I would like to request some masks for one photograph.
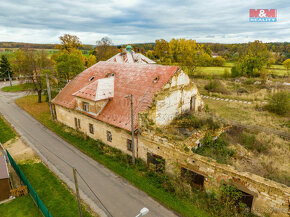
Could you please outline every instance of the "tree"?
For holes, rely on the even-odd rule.
[[[288,74],[289,74],[290,64],[290,59],[285,60],[282,64],[283,64],[283,65],[286,69]]]
[[[155,53],[157,57],[161,60],[167,56],[169,51],[169,44],[166,40],[162,39],[158,40],[156,40],[155,43],[154,53]]]
[[[71,53],[64,52],[59,55],[58,56],[56,59],[56,68],[58,77],[66,80],[67,81],[68,81],[79,73],[83,71],[84,69],[84,64],[82,58],[82,56],[80,56],[80,51],[76,51]]]
[[[32,83],[34,91],[36,91],[38,95],[38,102],[41,103],[41,98],[43,90],[44,84],[44,80],[43,75],[44,71],[48,72],[47,71],[51,66],[51,62],[49,58],[47,53],[44,50],[38,51],[33,50],[29,49],[20,49],[15,52],[15,63],[14,61],[15,66],[20,72],[26,76],[26,78],[27,82]]]
[[[96,42],[97,45],[93,53],[96,57],[97,62],[98,61],[102,61],[107,60],[119,52],[119,50],[113,44],[110,38],[106,37],[105,37],[100,40]]]
[[[181,65],[182,66],[186,66],[191,68],[195,68],[197,64],[196,65],[196,60],[199,47],[198,46],[196,43],[196,41],[191,39],[188,40],[184,39],[172,39],[169,43],[169,55],[172,60],[173,63],[176,63]]]
[[[96,62],[96,57],[94,55],[90,55],[87,61],[87,67],[91,67],[92,65],[96,64],[97,60]]]
[[[270,59],[270,54],[268,50],[266,45],[259,41],[255,41],[250,43],[249,43],[244,47],[246,48],[241,48],[240,53],[240,57],[237,66],[238,71],[239,70],[240,74],[248,76],[257,76],[262,68],[267,64],[269,57]]]
[[[214,57],[212,61],[214,66],[223,66],[224,65],[226,61],[223,57],[219,56],[215,58]]]
[[[14,72],[12,72],[9,61],[8,60],[6,56],[4,55],[1,56],[0,65],[0,78],[8,78],[10,74],[11,78],[13,73]]]
[[[66,34],[64,36],[60,36],[59,38],[61,42],[61,44],[60,45],[56,45],[56,49],[61,49],[59,50],[65,51],[70,53],[73,49],[77,49],[81,47],[82,45],[82,44],[78,37],[74,35]]]

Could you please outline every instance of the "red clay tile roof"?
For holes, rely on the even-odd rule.
[[[98,79],[104,78],[113,73],[115,74],[114,79],[115,79],[114,88],[114,96],[105,107],[101,113],[95,118],[99,120],[124,129],[131,131],[130,120],[130,100],[125,96],[133,94],[134,124],[136,130],[138,127],[138,113],[146,110],[151,105],[154,93],[161,89],[166,84],[179,68],[178,66],[167,66],[152,64],[133,64],[125,63],[105,62],[101,61],[81,73],[68,83],[58,95],[53,99],[52,103],[72,109],[76,107],[76,101],[73,95],[74,93],[91,84]],[[92,76],[96,76],[93,81],[88,81]],[[160,79],[154,84],[154,79],[158,77]]]

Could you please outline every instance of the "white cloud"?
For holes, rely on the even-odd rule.
[[[288,0],[282,0],[278,1],[270,0],[242,1],[220,0],[201,0],[197,1],[183,0],[161,0],[157,1],[139,0],[112,0],[108,1],[72,0],[60,0],[42,1],[32,0],[28,1],[12,0],[8,1],[0,0],[0,41],[12,41],[42,43],[57,43],[59,36],[65,33],[71,33],[79,36],[83,43],[88,44],[93,44],[103,36],[109,36],[115,44],[138,42],[152,42],[156,39],[163,38],[169,40],[174,37],[183,37],[195,39],[201,42],[210,42],[233,43],[246,42],[255,40],[270,41],[285,41],[289,40],[290,27],[289,11],[290,7]],[[278,10],[278,22],[274,23],[249,23],[248,13],[250,8],[273,8]]]

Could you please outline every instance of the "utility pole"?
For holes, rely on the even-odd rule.
[[[73,172],[75,184],[76,192],[76,196],[78,203],[79,212],[79,216],[82,217],[82,209],[80,199],[78,185],[77,179],[76,170],[77,169],[73,168]]]
[[[47,91],[49,99],[49,104],[51,116],[51,119],[54,120],[54,115],[51,102],[51,92],[50,88],[49,81],[47,74],[46,73],[46,77]]]
[[[12,88],[12,83],[10,73],[8,69],[8,75],[11,88]]]
[[[134,123],[133,116],[134,118],[133,113],[133,96],[131,93],[130,97],[131,103],[131,127],[132,143],[132,162],[134,166],[135,163],[135,151],[134,136]]]

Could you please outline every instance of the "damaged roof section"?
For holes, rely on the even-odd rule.
[[[131,46],[127,46],[127,48],[123,50],[123,52],[117,54],[111,58],[106,61],[109,62],[126,63],[130,63],[147,64],[153,64],[157,63],[148,58],[142,54],[140,53],[135,53],[135,52],[131,50]]]

